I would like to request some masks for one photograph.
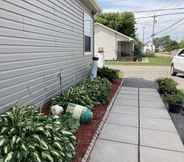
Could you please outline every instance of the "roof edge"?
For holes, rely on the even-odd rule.
[[[115,30],[104,25],[100,23],[95,23],[95,25],[98,25],[106,29],[111,31],[112,32],[122,36],[126,38],[130,41],[135,41],[135,39],[130,37]]]
[[[99,5],[96,0],[81,0],[82,2],[88,6],[92,6],[91,7],[93,10],[93,14],[96,15],[100,14],[102,11],[101,7]]]

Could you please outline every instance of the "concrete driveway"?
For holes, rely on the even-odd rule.
[[[151,81],[153,81],[161,77],[170,77],[169,71],[170,73],[170,67],[164,66],[131,66],[117,65],[115,66],[110,66],[110,67],[121,70],[124,74],[126,79],[127,78],[139,78]],[[172,78],[177,81],[178,85],[178,88],[183,89],[184,89],[184,76],[180,75],[181,76],[173,77]]]

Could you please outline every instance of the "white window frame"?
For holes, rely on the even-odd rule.
[[[92,55],[93,51],[93,19],[89,13],[85,11],[83,13],[83,17],[84,23],[83,21],[84,27],[83,32],[84,30],[83,34],[84,32],[83,38],[84,36],[84,55]],[[91,48],[90,46],[91,51],[85,51],[85,36],[87,36],[91,38]],[[91,21],[90,26],[91,27],[87,27],[91,30],[90,31],[86,31],[86,25],[85,27],[86,23],[85,24],[86,17],[90,18],[90,20],[88,18],[87,21],[90,21]]]

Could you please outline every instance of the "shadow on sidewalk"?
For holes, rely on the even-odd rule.
[[[143,88],[148,88],[157,89],[157,84],[153,81],[146,80],[142,78],[125,78],[124,81],[124,86],[128,87]]]

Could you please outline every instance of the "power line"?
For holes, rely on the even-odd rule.
[[[183,21],[184,21],[184,19],[183,17],[182,19],[181,19],[174,23],[163,29],[156,33],[155,32],[155,36],[159,34],[164,32],[164,34],[170,32],[173,32],[174,29],[175,29],[179,26],[176,25],[178,25]],[[150,38],[147,42],[147,44],[150,40],[152,36],[152,35],[149,37],[146,38]],[[167,31],[169,28],[170,30],[169,31]],[[176,28],[173,29],[174,26]],[[183,22],[182,24],[184,24],[184,22]],[[173,30],[172,31],[170,31],[171,30]]]
[[[134,12],[134,13],[160,12],[160,11],[171,11],[171,10],[184,10],[184,8],[181,7],[181,8],[164,8],[164,9],[153,9],[153,10],[137,10],[137,11],[132,11],[132,12]],[[131,12],[131,11],[130,12]]]
[[[172,31],[166,31],[163,35],[167,34],[168,32],[172,33],[170,32],[174,32],[174,29],[175,29],[179,26],[176,26],[173,30],[172,28]],[[150,43],[151,38],[149,37],[147,37],[148,42],[147,40],[146,45],[149,41]],[[182,24],[184,24],[183,22]]]
[[[155,35],[157,35],[166,31],[173,28],[175,26],[179,24],[183,21],[184,21],[184,17],[180,19],[175,22],[167,27],[155,33]]]
[[[137,23],[137,24],[142,26],[149,25],[153,22],[151,21],[146,21],[148,22],[142,21],[144,22],[139,21],[135,23]],[[170,21],[175,21],[176,19],[175,17],[174,19],[164,20],[160,19],[158,22],[158,24],[172,22]]]
[[[147,16],[141,17],[137,17],[134,19],[144,19],[156,17],[166,16],[173,15],[177,15],[184,14],[184,12],[178,12],[174,13],[169,13],[156,15]]]
[[[171,29],[173,30],[166,31],[163,33],[161,34],[164,35],[168,33],[171,33],[175,31],[175,29],[176,29],[180,26],[174,26],[176,27]],[[184,24],[183,22],[182,24]],[[181,24],[180,23],[180,25],[181,25]]]

